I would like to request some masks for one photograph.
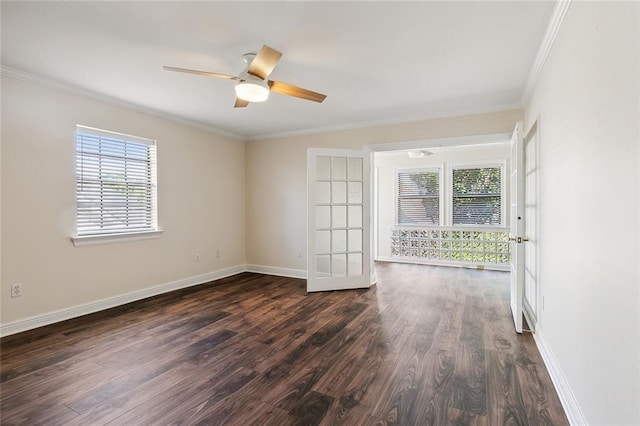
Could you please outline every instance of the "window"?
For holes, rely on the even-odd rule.
[[[473,168],[453,168],[452,173],[452,225],[502,225],[502,184],[501,167],[475,167]]]
[[[156,143],[152,140],[94,129],[77,125],[76,134],[76,183],[77,205],[77,237],[83,237],[119,234],[119,235],[157,231],[156,160]]]
[[[439,225],[440,221],[440,173],[438,169],[427,169],[415,171],[404,171],[398,172],[398,181],[397,223],[401,225]]]

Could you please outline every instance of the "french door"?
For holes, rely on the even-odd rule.
[[[363,151],[309,148],[307,158],[308,181],[307,218],[308,237],[307,242],[307,292],[363,288],[370,287],[371,256],[370,251],[370,154]]]
[[[524,189],[524,176],[522,122],[518,122],[512,135],[511,142],[510,175],[510,246],[511,257],[510,268],[511,272],[510,299],[510,304],[516,332],[523,333],[523,301],[524,279],[524,243],[527,239],[523,236],[525,228]]]

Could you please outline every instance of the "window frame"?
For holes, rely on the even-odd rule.
[[[444,188],[444,164],[433,164],[426,167],[397,168],[394,171],[395,180],[394,185],[395,202],[394,217],[395,226],[417,227],[434,226],[443,226],[445,215],[443,192]],[[425,225],[423,224],[405,224],[399,222],[400,197],[399,190],[399,177],[400,173],[409,173],[434,172],[434,171],[438,173],[438,224]]]
[[[446,190],[447,192],[447,216],[446,220],[447,226],[464,227],[495,228],[503,228],[508,226],[509,222],[507,215],[506,196],[508,175],[506,177],[507,164],[507,160],[490,160],[488,161],[476,161],[454,162],[448,163],[447,182]],[[453,224],[453,202],[454,198],[453,191],[453,171],[461,169],[479,169],[482,168],[499,168],[501,176],[500,189],[500,215],[501,219],[499,224]]]
[[[74,177],[75,186],[74,190],[75,198],[75,235],[70,238],[75,246],[80,246],[142,240],[157,238],[164,232],[159,228],[158,218],[157,167],[158,167],[157,144],[157,140],[81,125],[76,125],[76,129],[74,133]],[[124,143],[141,143],[153,147],[151,153],[152,157],[145,163],[150,165],[149,177],[147,181],[151,189],[151,224],[148,229],[143,229],[127,230],[126,227],[116,229],[116,232],[100,233],[86,233],[78,236],[78,198],[79,194],[78,189],[78,160],[79,156],[78,147],[78,135],[84,134],[96,137],[104,137],[120,139],[124,140]]]

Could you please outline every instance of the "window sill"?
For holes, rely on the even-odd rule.
[[[97,235],[73,237],[71,239],[75,247],[104,244],[127,242],[160,238],[163,232],[162,230],[158,230],[154,231],[150,231],[131,233]]]

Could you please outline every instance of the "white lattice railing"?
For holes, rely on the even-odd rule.
[[[509,243],[508,239],[509,233],[507,229],[503,228],[489,229],[485,228],[451,227],[393,227],[391,237],[391,257],[422,260],[432,260],[447,263],[475,263],[503,265],[507,265],[510,261]]]

